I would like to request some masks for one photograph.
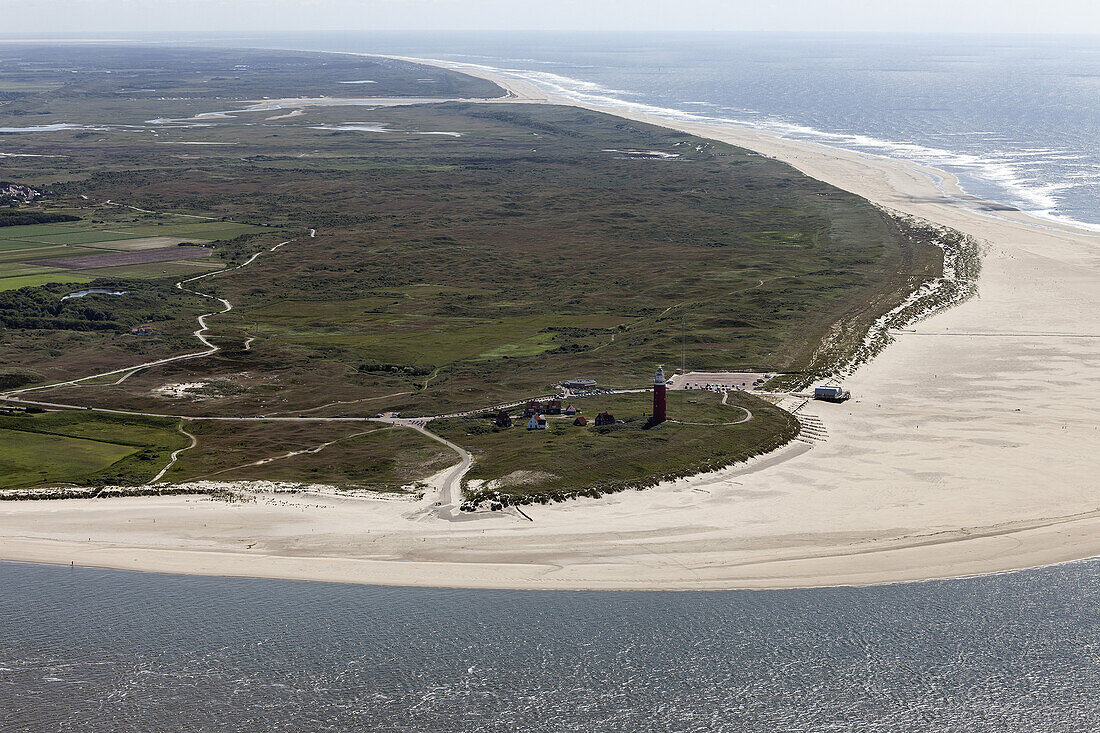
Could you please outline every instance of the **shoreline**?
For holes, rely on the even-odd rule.
[[[698,574],[706,568],[681,565],[662,568],[662,572],[631,578],[624,574],[604,572],[576,577],[549,577],[560,565],[553,562],[505,562],[483,563],[464,561],[383,559],[321,555],[266,555],[215,549],[191,549],[117,546],[109,542],[8,540],[0,562],[9,562],[86,567],[166,574],[286,580],[399,587],[458,588],[493,590],[634,592],[751,591],[880,586],[963,579],[1020,572],[1100,559],[1100,553],[1064,557],[1061,548],[1052,547],[1045,553],[1001,554],[1022,545],[1020,538],[1039,545],[1052,538],[1066,539],[1066,529],[1079,540],[1090,540],[1100,529],[1100,511],[1087,518],[1065,518],[1052,524],[1006,528],[983,535],[914,538],[910,545],[851,547],[847,553],[812,555],[743,561],[722,566],[736,572]],[[990,568],[988,563],[994,558],[1019,558],[1020,563]],[[600,564],[605,568],[623,566],[622,558],[607,557]],[[959,559],[959,544],[969,544],[965,561]],[[861,569],[852,560],[873,556]],[[922,565],[910,562],[913,551],[919,553]],[[125,499],[107,499],[116,505]]]
[[[830,441],[788,457],[783,449],[754,462],[636,492],[529,508],[532,524],[508,515],[461,523],[415,521],[415,506],[307,498],[243,506],[187,498],[50,501],[51,507],[0,507],[3,559],[199,574],[439,587],[596,590],[764,589],[895,583],[999,573],[1100,556],[1100,493],[1089,458],[1100,448],[1100,410],[1084,398],[1100,376],[1092,314],[1100,311],[1100,234],[1008,211],[987,211],[948,174],[919,164],[800,141],[748,126],[675,120],[635,110],[590,106],[599,111],[727,142],[789,163],[805,174],[862,196],[881,206],[962,231],[986,245],[978,298],[921,321],[847,379],[856,405],[804,407],[829,428]],[[578,105],[523,82],[459,64],[433,63],[497,82],[518,102]],[[180,536],[164,532],[174,522]]]

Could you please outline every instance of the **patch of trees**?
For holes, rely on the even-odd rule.
[[[126,332],[137,325],[174,319],[174,304],[178,304],[178,292],[169,286],[141,280],[111,279],[98,279],[84,287],[126,291],[126,296],[91,294],[78,298],[62,299],[74,287],[69,284],[57,283],[0,292],[0,326],[17,329]]]
[[[256,248],[252,241],[265,235],[265,232],[252,232],[240,235],[232,239],[224,240],[218,240],[208,246],[216,250],[223,260],[230,264],[241,264],[255,253]]]
[[[81,217],[65,214],[12,210],[8,211],[0,210],[0,227],[16,226],[65,222],[79,221]]]
[[[539,333],[554,333],[569,337],[580,338],[594,336],[599,336],[608,335],[615,332],[613,328],[590,328],[574,327],[548,326],[539,330]]]
[[[359,366],[359,372],[384,372],[399,373],[411,376],[425,376],[431,374],[435,367],[429,366],[405,365],[396,364],[374,363],[364,363]]]
[[[554,354],[577,353],[587,351],[590,347],[581,344],[574,341],[571,341],[554,348],[545,353]]]

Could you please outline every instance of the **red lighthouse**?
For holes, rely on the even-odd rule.
[[[666,382],[663,370],[663,365],[659,365],[656,372],[654,380],[653,399],[653,412],[651,422],[656,423],[664,422],[666,419]]]

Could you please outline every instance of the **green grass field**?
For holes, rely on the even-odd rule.
[[[0,276],[12,278],[10,277],[33,275],[43,275],[48,276],[53,272],[53,268],[20,262],[5,262],[0,265]]]
[[[140,235],[118,232],[96,231],[82,231],[40,236],[35,239],[48,244],[76,244],[103,243],[120,240],[139,238]]]
[[[26,487],[55,483],[68,483],[77,482],[102,470],[137,451],[135,447],[97,441],[0,428],[0,488]]]
[[[18,81],[2,80],[0,83],[0,92],[19,92],[23,93],[40,92],[47,92],[62,86],[60,82],[52,84],[48,84],[36,83],[32,81]]]
[[[166,236],[189,237],[207,240],[222,240],[235,238],[243,234],[260,232],[264,228],[245,224],[226,222],[206,222],[196,223],[192,222],[180,223],[180,219],[176,218],[172,221],[162,223],[120,227],[111,231],[123,232],[135,236]]]
[[[0,488],[21,488],[62,484],[95,485],[114,483],[129,484],[146,482],[167,463],[170,452],[187,444],[188,440],[174,430],[175,421],[149,418],[126,418],[79,412],[56,412],[36,415],[0,416]]]
[[[0,291],[44,285],[51,283],[90,282],[97,278],[130,278],[157,279],[207,272],[219,260],[212,258],[209,262],[191,261],[172,261],[81,270],[76,274],[63,268],[48,268],[28,263],[38,260],[66,258],[87,255],[100,255],[113,251],[126,252],[134,249],[128,243],[154,236],[172,237],[160,243],[154,243],[154,247],[172,247],[179,241],[211,242],[215,240],[230,240],[245,234],[263,233],[265,228],[231,222],[200,222],[172,216],[166,223],[151,215],[139,216],[145,223],[134,226],[132,214],[125,210],[117,210],[107,207],[93,212],[101,218],[97,221],[68,222],[64,225],[40,224],[0,227]],[[87,209],[74,209],[85,214],[94,213]]]
[[[87,247],[63,245],[39,244],[38,248],[6,252],[0,255],[0,272],[3,272],[5,268],[44,259],[61,259],[69,257],[82,256],[104,253],[102,251]]]
[[[26,287],[35,287],[51,283],[84,283],[91,282],[94,278],[85,276],[57,273],[59,274],[32,275],[0,277],[0,291],[14,290]],[[3,273],[3,267],[0,267],[0,273]]]
[[[4,227],[0,227],[0,239],[11,239],[15,240],[26,239],[35,240],[41,237],[79,232],[80,230],[74,227],[66,225],[42,224],[30,224]]]
[[[26,249],[32,249],[44,246],[41,242],[17,240],[0,239],[0,252],[15,251]]]

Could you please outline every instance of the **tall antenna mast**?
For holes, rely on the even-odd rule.
[[[686,374],[686,364],[685,360],[686,346],[686,310],[682,309],[681,313],[682,317],[682,338],[681,361],[681,374]]]

